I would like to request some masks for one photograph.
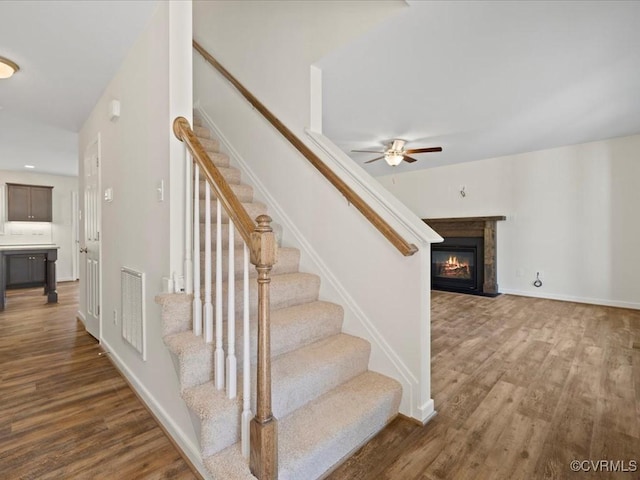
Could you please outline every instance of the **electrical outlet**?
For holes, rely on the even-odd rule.
[[[118,323],[118,314],[117,309],[113,309],[113,321],[114,325],[117,325]]]
[[[174,282],[173,280],[174,286],[174,291],[177,292],[184,292],[185,288],[185,284],[183,275],[178,275],[174,273]]]

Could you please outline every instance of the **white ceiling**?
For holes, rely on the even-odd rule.
[[[2,23],[0,30],[0,55],[11,59],[20,66],[20,71],[9,80],[0,80],[0,170],[24,170],[24,164],[34,164],[37,172],[77,176],[77,133],[124,58],[126,53],[150,18],[157,2],[144,0],[110,1],[13,1],[1,0],[0,5],[0,16]]]
[[[640,133],[640,2],[517,1],[471,2],[460,1],[436,2],[409,1],[410,6],[356,41],[322,59],[324,133],[374,176],[525,152],[631,134]],[[417,155],[419,162],[390,167],[382,160],[367,166],[363,163],[376,155],[350,153],[350,150],[379,145],[394,137],[409,140],[408,148],[442,145],[444,152]]]
[[[640,2],[636,1],[432,2],[408,0],[410,6],[356,41],[318,62],[323,71],[324,133],[346,151],[375,146],[396,137],[409,140],[408,148],[442,145],[444,152],[418,155],[420,161],[391,168],[382,160],[365,167],[374,175],[380,175],[627,135],[640,132],[640,27]],[[22,68],[12,79],[0,82],[0,169],[23,170],[24,163],[35,164],[38,172],[77,175],[77,132],[155,8],[155,1],[4,1],[0,2],[0,55],[15,60]],[[367,154],[350,154],[360,164],[373,157]]]

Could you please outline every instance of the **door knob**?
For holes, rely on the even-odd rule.
[[[85,247],[86,248],[81,247],[79,251],[81,252],[79,253],[87,253],[88,251],[89,250]]]

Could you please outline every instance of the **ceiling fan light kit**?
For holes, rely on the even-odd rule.
[[[384,158],[388,165],[394,167],[399,165],[403,161],[410,163],[417,161],[417,159],[410,157],[409,154],[435,152],[442,152],[442,147],[433,147],[413,149],[405,150],[404,147],[407,141],[399,139],[394,139],[386,145],[384,150],[352,150],[352,152],[379,153],[383,155],[367,161],[364,163],[371,163]]]
[[[390,153],[386,153],[384,157],[386,162],[391,166],[397,166],[403,161],[404,157],[401,152],[388,152]]]

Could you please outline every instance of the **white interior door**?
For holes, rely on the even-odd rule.
[[[84,254],[85,265],[84,286],[85,290],[86,320],[85,327],[88,332],[97,339],[101,339],[100,304],[100,228],[101,224],[100,219],[100,136],[87,147],[84,158],[84,236],[85,246],[79,250]]]

